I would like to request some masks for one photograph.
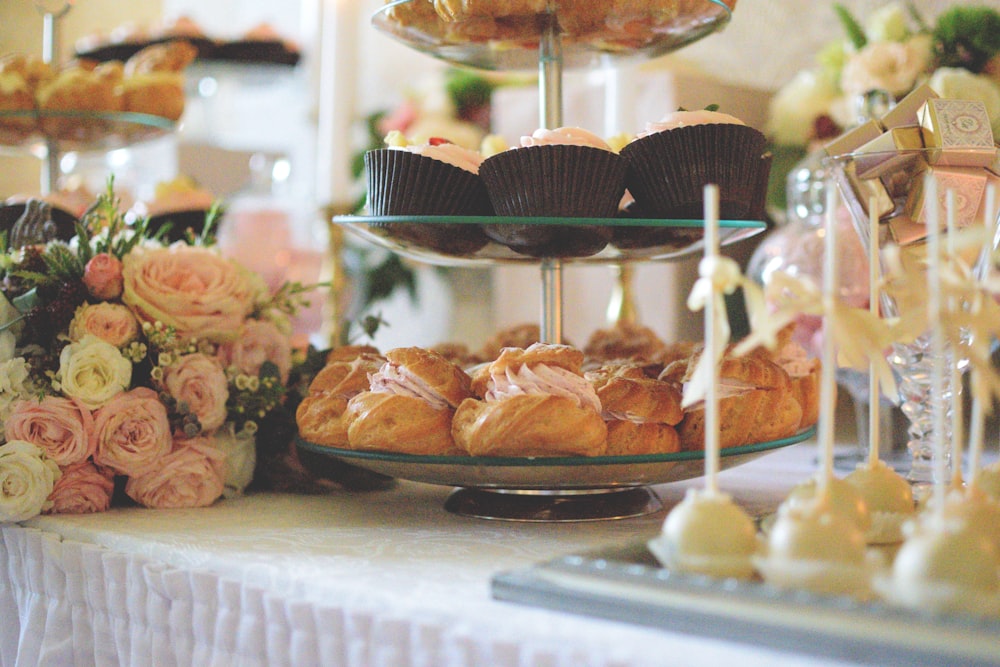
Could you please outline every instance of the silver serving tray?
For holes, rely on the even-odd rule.
[[[668,630],[735,641],[794,653],[826,657],[879,666],[939,665],[943,667],[1000,665],[1000,619],[957,614],[925,613],[892,607],[880,602],[861,602],[845,597],[821,596],[799,591],[782,591],[762,583],[679,574],[661,568],[643,542],[581,555],[572,555],[524,569],[496,574],[490,582],[493,598]]]

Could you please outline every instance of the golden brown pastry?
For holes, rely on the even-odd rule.
[[[584,353],[588,357],[604,361],[632,359],[631,360],[654,361],[666,346],[652,329],[640,324],[621,322],[610,328],[597,330],[593,332],[584,348]]]
[[[121,110],[121,98],[116,89],[115,83],[91,70],[80,68],[70,68],[62,71],[54,78],[42,84],[37,93],[37,100],[40,109],[44,111],[82,111],[111,112]]]
[[[592,456],[602,454],[606,448],[607,428],[600,414],[601,406],[593,386],[581,375],[582,351],[568,346],[536,343],[526,348],[505,348],[499,357],[473,379],[473,385],[483,399],[471,398],[460,403],[453,420],[452,433],[456,443],[472,456]]]
[[[612,420],[607,422],[607,447],[605,455],[610,456],[629,456],[676,453],[680,450],[680,438],[677,430],[673,425],[648,422],[637,422],[626,420]]]
[[[9,72],[0,72],[0,112],[32,112],[35,106],[33,93],[22,75],[14,71]],[[35,121],[31,113],[25,113],[23,117],[12,117],[0,119],[0,127],[26,132],[34,127]]]
[[[344,358],[331,361],[315,376],[309,387],[309,393],[299,404],[296,411],[296,421],[302,438],[315,444],[332,447],[347,448],[349,444],[347,429],[342,417],[349,399],[370,388],[369,375],[378,371],[386,360],[381,355],[358,351],[356,358],[350,359],[342,352]]]
[[[166,118],[172,121],[180,120],[185,108],[184,79],[182,74],[164,71],[138,74],[134,74],[124,79],[121,85],[122,89],[123,110],[128,112],[148,114]]]
[[[602,416],[607,423],[608,435],[606,455],[619,456],[672,453],[679,451],[680,442],[676,427],[683,417],[680,386],[674,382],[648,378],[640,366],[632,364],[612,364],[586,374],[587,379],[593,383],[602,405]]]
[[[532,15],[544,13],[548,4],[547,0],[433,0],[434,7],[440,17],[446,21],[461,21],[478,17],[489,17],[493,18]]]
[[[469,375],[437,353],[421,348],[409,347],[391,350],[386,353],[386,363],[370,377],[370,389],[351,398],[344,413],[344,422],[347,427],[349,446],[354,449],[391,451],[409,454],[452,455],[462,453],[451,437],[451,423],[455,407],[471,395]]]
[[[181,73],[197,57],[197,49],[191,44],[183,40],[173,40],[168,42],[154,44],[142,49],[129,58],[124,65],[124,73],[126,78],[142,74],[147,74],[155,72],[166,72]]]
[[[381,352],[376,347],[369,345],[342,345],[329,350],[325,362],[329,363],[340,360],[349,361],[363,354],[371,354],[381,356]]]
[[[484,360],[492,361],[497,359],[503,349],[507,347],[518,348],[526,348],[542,340],[539,325],[527,323],[512,326],[498,331],[495,335],[485,342],[479,354]]]
[[[446,342],[431,346],[431,350],[441,355],[453,363],[464,369],[469,369],[482,363],[487,360],[471,350],[464,343],[450,342]]]
[[[726,356],[720,365],[719,376],[720,390],[719,409],[720,447],[727,448],[774,440],[793,435],[799,428],[802,417],[802,409],[792,390],[791,380],[786,371],[763,355],[751,354],[739,357]],[[705,435],[704,404],[687,408],[678,429],[682,448],[686,450],[704,449]],[[697,364],[700,351],[687,360],[675,362],[665,368],[660,378],[688,381]]]
[[[54,78],[55,74],[51,66],[38,56],[12,53],[0,57],[0,74],[13,72],[19,74],[25,81],[34,96],[42,85]]]

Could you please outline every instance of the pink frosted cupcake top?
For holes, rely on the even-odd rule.
[[[693,111],[677,111],[667,114],[658,121],[647,123],[645,132],[638,134],[639,137],[689,126],[712,124],[724,124],[747,125],[743,121],[731,115],[721,112],[706,110],[697,110]]]
[[[611,151],[610,145],[596,134],[579,127],[562,127],[555,129],[538,129],[530,136],[522,136],[520,143],[522,147],[546,145],[563,145],[586,146]]]
[[[468,149],[440,138],[432,138],[425,144],[410,144],[403,134],[397,131],[391,131],[384,140],[388,149],[403,150],[437,160],[478,175],[479,166],[483,160],[482,155],[476,151]]]

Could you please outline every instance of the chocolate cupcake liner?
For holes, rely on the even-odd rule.
[[[478,175],[438,160],[402,150],[378,149],[365,153],[365,159],[369,213],[374,216],[419,215],[492,215],[492,209],[484,184]]]
[[[578,146],[549,145],[517,148],[499,153],[484,160],[479,170],[497,215],[553,217],[615,217],[624,190],[626,163],[620,156],[612,152],[590,147]]]
[[[517,148],[489,157],[479,168],[497,216],[610,218],[615,216],[624,191],[625,161],[614,153],[590,147],[553,145]],[[567,226],[498,223],[484,226],[486,235],[522,254],[537,257],[586,257],[600,252],[611,239],[611,230],[605,227],[581,225]]]
[[[727,219],[745,219],[759,198],[761,160],[766,144],[766,136],[751,127],[732,124],[710,124],[684,127],[657,133],[634,140],[621,151],[628,164],[626,185],[639,204],[653,216],[669,218],[700,218],[703,214],[703,187],[710,183],[718,185],[720,194],[720,217]]]

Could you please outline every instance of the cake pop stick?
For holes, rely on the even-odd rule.
[[[962,450],[964,443],[964,410],[961,398],[961,373],[958,363],[957,352],[953,344],[949,372],[951,419],[951,464],[952,468],[951,483],[956,489],[962,486]],[[945,192],[946,206],[946,248],[948,261],[953,262],[957,259],[956,247],[955,191],[950,189]],[[953,295],[949,300],[948,311],[954,311],[962,306]]]
[[[817,496],[826,494],[829,481],[834,474],[834,434],[836,387],[835,372],[837,364],[834,331],[836,327],[836,293],[838,284],[836,246],[836,210],[838,202],[838,191],[834,188],[827,188],[826,201],[823,284],[822,289],[823,315],[822,367],[821,372],[820,398],[819,441],[821,456],[821,469],[818,481]]]
[[[718,492],[717,479],[719,463],[719,430],[718,381],[719,363],[714,361],[708,383],[705,402],[705,474],[706,490],[710,493]],[[719,253],[719,191],[716,185],[706,185],[704,189],[705,227],[705,259],[717,258]],[[707,301],[704,312],[705,342],[706,352],[711,350],[713,355],[720,347],[718,338],[721,332],[716,330],[718,299],[712,298]]]
[[[869,201],[869,311],[873,317],[879,317],[880,281],[880,260],[879,256],[880,246],[877,198],[873,195]],[[869,441],[868,464],[872,465],[879,460],[880,442],[881,438],[880,429],[880,398],[881,392],[879,378],[874,362],[869,362],[869,409],[868,422]]]

